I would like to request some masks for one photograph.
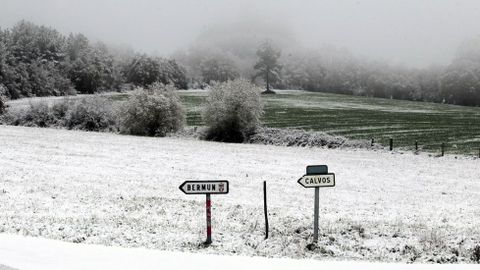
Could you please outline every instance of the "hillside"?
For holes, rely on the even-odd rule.
[[[292,90],[284,90],[275,95],[264,96],[265,107],[264,124],[269,127],[292,128],[321,131],[354,139],[365,139],[370,141],[373,137],[376,142],[388,146],[390,137],[394,139],[394,146],[410,150],[415,150],[415,141],[418,141],[419,149],[426,151],[439,153],[442,142],[446,144],[446,152],[478,156],[480,145],[480,108],[431,103],[343,95]],[[200,117],[201,105],[206,95],[206,91],[182,91],[182,97],[189,110],[188,119],[190,125],[199,125],[203,124]]]
[[[480,173],[478,159],[450,156],[436,158],[408,153],[394,153],[379,151],[283,147],[240,144],[226,144],[171,138],[151,138],[61,130],[0,126],[0,232],[43,237],[71,242],[233,255],[326,259],[335,259],[413,262],[471,262],[472,250],[480,238],[479,219]],[[305,172],[305,165],[327,164],[338,180],[336,188],[321,189],[320,220],[320,248],[310,252],[305,247],[312,239],[313,191],[303,188],[295,182]],[[206,249],[199,245],[204,239],[205,223],[204,196],[185,196],[177,187],[186,179],[226,179],[230,181],[230,194],[213,196],[213,245]],[[265,179],[268,183],[271,236],[267,241],[263,236],[262,183]]]

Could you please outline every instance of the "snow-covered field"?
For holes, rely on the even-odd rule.
[[[408,153],[344,149],[293,148],[242,144],[225,144],[173,138],[150,138],[49,129],[0,126],[0,232],[57,239],[71,242],[231,255],[347,260],[363,260],[413,262],[471,262],[472,248],[480,243],[480,159],[450,156],[436,158]],[[302,188],[296,181],[310,164],[327,164],[336,175],[336,187],[320,190],[320,247],[312,251],[305,248],[312,238],[313,212],[313,190]],[[197,179],[230,179],[230,194],[213,196],[213,244],[206,249],[200,245],[205,237],[204,196],[186,196],[177,188],[183,181]],[[266,179],[268,190],[271,233],[269,240],[264,240],[262,183]]]

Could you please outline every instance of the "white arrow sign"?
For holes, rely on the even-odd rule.
[[[215,181],[186,181],[179,186],[180,190],[186,194],[227,194],[229,190],[229,182],[225,180],[217,180]]]
[[[325,187],[334,187],[335,185],[335,176],[332,172],[327,174],[309,175],[305,175],[300,178],[297,182],[301,185],[306,188]]]

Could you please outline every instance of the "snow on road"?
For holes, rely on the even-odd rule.
[[[17,269],[16,269],[3,265],[0,264],[0,270],[19,270]]]
[[[193,270],[206,269],[210,270],[239,269],[285,270],[290,269],[329,269],[356,270],[360,269],[377,270],[387,269],[392,270],[402,269],[411,270],[440,270],[477,269],[477,265],[433,265],[417,264],[413,265],[399,264],[309,260],[279,259],[256,257],[211,255],[151,250],[139,248],[129,248],[110,247],[95,245],[75,244],[51,240],[0,234],[0,260],[21,270],[82,270],[86,269],[93,270],[137,270],[161,269],[178,270]]]
[[[437,158],[407,153],[345,149],[294,148],[240,144],[225,144],[173,138],[151,138],[49,129],[0,126],[0,232],[42,237],[80,243],[232,255],[327,259],[344,259],[410,262],[471,262],[472,249],[480,242],[480,159],[449,156]],[[303,188],[295,182],[310,164],[327,164],[336,175],[336,188],[321,189],[319,248],[313,251],[304,248],[312,240],[313,208],[313,190]],[[183,180],[226,179],[230,181],[230,194],[213,196],[213,245],[207,248],[198,245],[204,240],[205,224],[204,196],[185,196],[178,188]],[[268,183],[269,213],[272,237],[265,241],[263,236],[262,183],[265,179]]]

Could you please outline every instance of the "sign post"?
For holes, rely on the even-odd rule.
[[[315,188],[314,207],[314,226],[313,245],[318,242],[318,230],[319,208],[319,187],[335,187],[335,173],[328,173],[328,167],[325,165],[314,165],[312,166],[307,166],[306,170],[306,174],[296,181],[305,188]]]
[[[208,245],[212,243],[211,234],[211,200],[210,195],[208,192],[206,195],[206,215],[207,233],[207,238],[205,244]]]
[[[211,194],[227,194],[229,191],[229,182],[225,180],[208,180],[204,181],[186,181],[179,186],[179,189],[187,195],[191,195],[206,194],[206,216],[207,234],[207,238],[204,244],[209,246],[212,242],[212,240],[211,233],[212,235],[211,224]]]
[[[319,187],[315,187],[314,209],[314,228],[313,243],[317,243],[318,241],[318,233],[319,209]]]

